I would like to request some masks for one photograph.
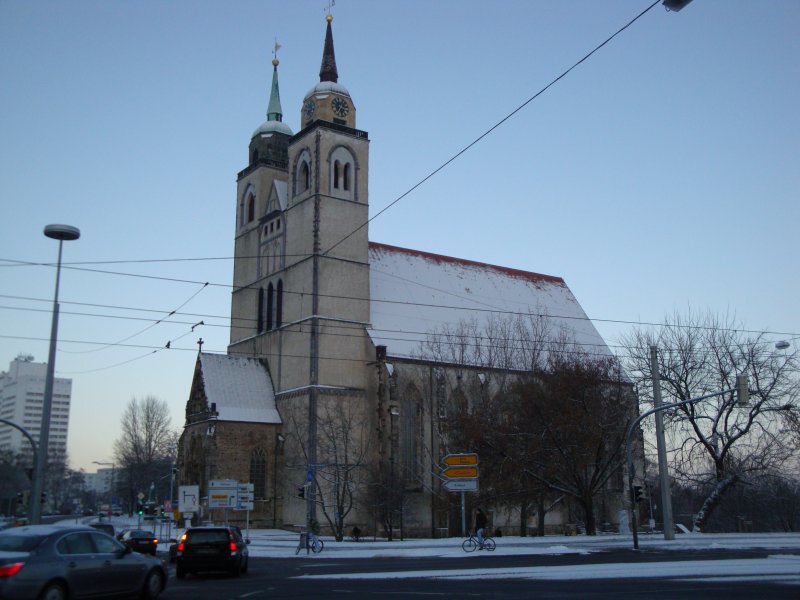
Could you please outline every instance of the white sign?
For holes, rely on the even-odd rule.
[[[239,483],[237,490],[237,499],[236,510],[253,510],[254,483]]]
[[[223,508],[236,508],[238,492],[238,482],[234,480],[209,480],[208,509]]]
[[[185,513],[190,513],[197,512],[199,504],[199,485],[188,485],[186,486],[179,486],[178,503],[178,509]]]
[[[478,491],[478,479],[468,479],[465,478],[461,479],[451,479],[444,481],[443,485],[449,492],[466,491],[474,492]]]

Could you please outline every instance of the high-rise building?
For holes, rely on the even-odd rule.
[[[20,355],[10,363],[8,371],[0,372],[0,418],[13,422],[26,430],[38,444],[41,425],[47,369],[47,364],[34,362],[32,356]],[[55,458],[66,456],[72,383],[72,379],[62,378],[54,379],[48,451],[50,457]],[[0,423],[0,451],[10,451],[14,454],[32,458],[32,449],[29,440],[16,428]]]

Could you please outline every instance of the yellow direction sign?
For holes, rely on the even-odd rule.
[[[443,459],[443,464],[446,466],[459,466],[478,465],[478,455],[474,453],[470,453],[468,454],[452,454],[446,455]]]
[[[478,470],[477,466],[466,466],[464,467],[448,467],[444,469],[444,476],[451,478],[478,478]]]

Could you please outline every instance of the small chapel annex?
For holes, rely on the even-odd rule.
[[[208,498],[208,481],[225,478],[254,484],[251,526],[295,528],[314,520],[324,526],[339,521],[348,532],[355,524],[367,535],[385,535],[387,518],[406,535],[434,536],[459,533],[458,496],[445,490],[437,471],[442,457],[453,450],[447,439],[447,417],[476,393],[494,393],[513,365],[480,363],[448,341],[460,327],[480,331],[500,314],[552,315],[549,326],[578,343],[611,355],[606,345],[562,278],[370,242],[368,235],[369,135],[357,127],[355,99],[339,81],[329,14],[319,79],[300,102],[300,130],[296,133],[284,122],[278,86],[278,60],[274,60],[267,119],[251,134],[247,166],[238,174],[235,204],[235,254],[228,354],[199,353],[179,446],[179,484],[199,486],[201,498]],[[600,520],[614,522],[623,499],[621,472],[609,485]],[[511,525],[514,517],[498,508],[492,515],[493,526]],[[547,521],[556,531],[569,517],[554,510]],[[222,519],[223,515],[205,510],[202,519]],[[224,518],[244,522],[244,514],[230,512]]]

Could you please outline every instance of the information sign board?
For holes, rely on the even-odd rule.
[[[208,509],[227,508],[235,508],[238,494],[238,482],[234,480],[209,480]]]
[[[253,510],[253,505],[254,483],[239,483],[237,487],[237,497],[236,510]]]
[[[199,485],[183,485],[179,486],[178,499],[178,507],[181,512],[188,513],[193,513],[198,511],[199,503]]]

